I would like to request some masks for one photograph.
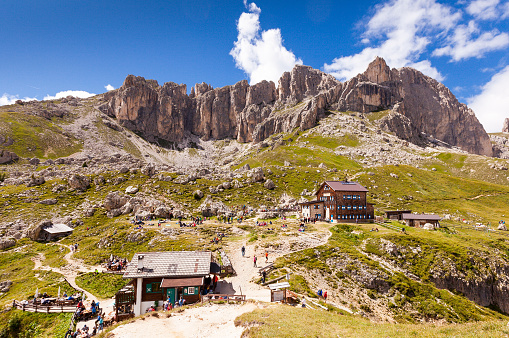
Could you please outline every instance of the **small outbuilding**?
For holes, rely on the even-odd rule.
[[[41,229],[39,233],[39,240],[45,241],[49,241],[72,234],[72,233],[74,229],[64,224],[50,224],[48,225],[44,225]]]
[[[427,223],[428,223],[432,224],[434,228],[440,227],[439,221],[441,220],[441,217],[437,215],[429,214],[403,214],[402,217],[403,221],[405,221],[408,226],[418,227],[422,227]]]
[[[391,210],[389,211],[385,211],[386,214],[386,218],[392,220],[399,220],[399,221],[403,220],[403,214],[411,214],[411,210]]]
[[[135,253],[122,278],[131,279],[130,284],[134,286],[135,301],[134,302],[134,314],[137,316],[146,312],[147,309],[156,302],[161,305],[163,301],[169,301],[174,305],[181,297],[185,300],[187,304],[196,302],[200,300],[200,295],[204,287],[204,278],[210,275],[212,263],[212,253],[209,251],[175,251],[171,252],[157,252]]]

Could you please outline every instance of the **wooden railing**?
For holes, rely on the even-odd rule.
[[[201,301],[202,303],[206,301],[211,302],[215,302],[226,301],[227,303],[234,302],[242,302],[246,301],[246,295],[241,295],[221,294],[208,294],[206,295],[200,295]]]
[[[71,313],[76,311],[76,305],[49,305],[27,304],[23,304],[15,300],[13,303],[13,307],[20,310],[24,311],[42,313]]]

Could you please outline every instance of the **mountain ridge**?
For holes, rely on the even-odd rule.
[[[280,78],[277,88],[273,82],[264,81],[250,86],[245,79],[233,85],[214,89],[206,83],[196,84],[187,96],[187,86],[169,82],[160,86],[156,81],[128,75],[120,88],[104,94],[105,103],[99,107],[101,111],[118,120],[120,124],[131,130],[142,134],[150,141],[160,139],[170,142],[181,142],[187,132],[196,135],[204,140],[233,138],[240,142],[260,142],[276,133],[310,129],[325,116],[327,111],[352,111],[368,113],[389,109],[394,113],[385,122],[386,129],[401,138],[415,143],[424,134],[474,154],[493,156],[493,149],[488,135],[470,108],[460,102],[444,85],[412,68],[391,69],[382,58],[377,57],[368,67],[366,71],[343,83],[337,80],[333,76],[307,66],[296,65],[291,72],[285,72]]]

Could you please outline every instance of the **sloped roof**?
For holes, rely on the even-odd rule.
[[[324,184],[326,184],[332,189],[335,191],[339,191],[358,192],[368,192],[368,190],[357,182],[345,181],[325,181]]]
[[[403,214],[402,216],[403,220],[441,220],[441,217],[437,215],[427,214]]]
[[[211,251],[171,251],[169,252],[159,252],[137,253],[134,255],[123,276],[125,278],[136,278],[140,277],[144,278],[159,277],[181,277],[204,276],[210,273]],[[142,261],[143,269],[138,269],[138,261]]]
[[[52,225],[44,227],[42,230],[52,234],[61,233],[72,232],[74,229],[64,224],[52,224]]]

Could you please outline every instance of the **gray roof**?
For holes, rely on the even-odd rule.
[[[128,264],[126,271],[123,276],[125,278],[136,278],[141,277],[145,278],[158,277],[181,277],[204,276],[210,273],[211,251],[170,251],[168,252],[158,252],[136,253],[133,257],[132,261]],[[139,263],[143,265],[143,269],[138,269]],[[140,256],[144,258],[139,259]]]
[[[427,214],[406,214],[406,213],[402,215],[403,220],[434,220],[436,221],[441,220],[441,217],[437,215]]]
[[[74,229],[64,224],[53,224],[49,226],[46,226],[42,229],[45,231],[52,234],[61,233],[72,232]]]
[[[345,181],[325,181],[324,184],[326,184],[332,189],[335,191],[339,191],[358,192],[368,192],[368,190],[357,182]]]

